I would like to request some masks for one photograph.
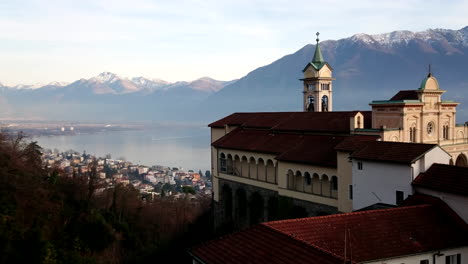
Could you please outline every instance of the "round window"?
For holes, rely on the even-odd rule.
[[[430,136],[433,132],[434,130],[434,124],[433,122],[429,122],[427,126],[427,132]]]

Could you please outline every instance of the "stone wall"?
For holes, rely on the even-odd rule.
[[[225,228],[236,230],[240,230],[261,222],[302,217],[325,215],[339,213],[336,207],[329,206],[325,205],[278,195],[278,192],[271,190],[241,183],[227,180],[219,178],[219,187],[220,193],[219,198],[219,202],[214,201],[214,223],[216,229]]]

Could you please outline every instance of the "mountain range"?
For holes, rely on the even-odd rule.
[[[109,72],[104,72],[96,76],[88,79],[81,79],[69,84],[60,83],[56,82],[44,85],[20,85],[9,87],[0,85],[0,118],[7,119],[21,118],[32,119],[85,120],[102,121],[106,120],[119,121],[128,121],[155,120],[166,121],[175,118],[180,109],[194,108],[211,94],[218,91],[234,81],[220,81],[205,77],[189,82],[180,81],[172,83],[158,79],[150,79],[142,77],[124,78]]]
[[[302,85],[299,80],[302,76],[302,69],[312,58],[316,45],[308,44],[292,54],[287,55],[267,65],[254,70],[240,79],[227,82],[215,80],[206,77],[190,82],[179,82],[171,83],[156,79],[147,79],[142,77],[122,78],[112,73],[104,72],[93,78],[78,80],[70,84],[55,83],[39,87],[7,87],[0,85],[0,118],[32,118],[74,120],[121,120],[193,121],[208,122],[234,112],[259,111],[302,111]],[[368,103],[374,100],[388,99],[400,90],[416,89],[427,74],[429,64],[442,89],[448,91],[442,98],[462,103],[458,108],[458,124],[468,120],[468,26],[459,30],[441,29],[431,29],[421,32],[399,31],[378,35],[358,34],[339,40],[327,40],[319,43],[325,60],[333,67],[335,80],[333,86],[334,110],[369,110]]]

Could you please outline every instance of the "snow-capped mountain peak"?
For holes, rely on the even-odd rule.
[[[63,82],[55,81],[50,83],[47,85],[52,86],[63,87],[68,85],[70,83],[66,82]]]
[[[101,83],[114,82],[120,79],[116,74],[109,72],[102,72],[97,76],[90,79],[90,80],[95,81]]]
[[[384,46],[391,46],[399,44],[407,44],[411,41],[416,40],[427,42],[444,41],[444,40],[453,45],[457,45],[468,46],[468,27],[459,30],[439,29],[430,29],[423,31],[418,32],[414,32],[406,30],[389,32],[390,33],[376,34],[372,35],[361,33],[353,35],[350,39],[355,42],[361,42],[367,44],[378,44]]]

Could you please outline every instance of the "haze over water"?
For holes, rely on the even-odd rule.
[[[65,151],[71,149],[81,152],[85,151],[90,154],[102,157],[109,153],[114,160],[123,157],[134,164],[149,165],[160,165],[174,167],[180,167],[197,171],[200,169],[204,172],[210,169],[210,142],[209,129],[206,127],[176,127],[170,128],[167,127],[159,129],[126,131],[121,131],[103,132],[91,134],[81,134],[69,136],[47,136],[35,137],[34,139],[39,145],[45,149],[52,149],[56,148],[61,151]]]

